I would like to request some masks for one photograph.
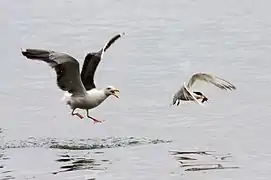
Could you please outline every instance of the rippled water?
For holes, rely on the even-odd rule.
[[[195,0],[143,1],[121,0],[93,1],[81,0],[37,1],[1,0],[0,5],[0,34],[0,52],[2,56],[0,97],[2,102],[0,144],[0,179],[126,179],[245,179],[271,179],[271,145],[269,139],[271,124],[269,120],[271,104],[269,90],[270,75],[271,19],[269,15],[270,1],[228,1],[216,0],[199,1]],[[90,120],[80,120],[70,115],[70,110],[61,100],[63,93],[56,87],[55,74],[46,64],[28,60],[21,55],[20,48],[44,48],[67,52],[82,63],[86,53],[100,49],[109,38],[122,31],[127,34],[119,40],[107,51],[95,77],[97,86],[102,87],[113,85],[121,90],[120,99],[109,98],[98,108],[91,111],[91,115],[107,122],[94,125]],[[209,102],[203,107],[193,104],[188,104],[177,107],[169,106],[173,94],[191,74],[198,71],[210,72],[228,80],[237,86],[237,90],[233,92],[225,92],[209,86],[202,86],[202,90],[209,98]]]

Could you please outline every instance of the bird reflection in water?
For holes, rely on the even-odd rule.
[[[102,166],[105,164],[109,164],[111,162],[108,160],[103,160],[105,159],[100,160],[86,157],[73,157],[69,155],[65,154],[64,155],[60,155],[60,158],[55,161],[62,163],[66,163],[65,164],[61,166],[59,171],[55,172],[53,172],[53,174],[57,174],[61,172],[65,172],[81,170],[106,170],[107,168]],[[99,153],[100,155],[100,152]],[[69,164],[66,164],[67,163]]]

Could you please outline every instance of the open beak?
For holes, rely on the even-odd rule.
[[[119,97],[116,93],[117,93],[121,92],[117,89],[113,90],[113,91],[112,95],[116,97],[116,98],[120,98]]]

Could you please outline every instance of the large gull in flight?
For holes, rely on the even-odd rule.
[[[102,121],[90,116],[88,110],[94,108],[98,106],[108,97],[112,95],[119,98],[116,93],[120,91],[113,86],[109,86],[104,89],[97,89],[94,80],[94,75],[97,68],[103,56],[106,51],[115,41],[121,37],[124,33],[118,34],[113,37],[106,43],[102,49],[97,52],[93,52],[86,54],[82,69],[80,75],[79,68],[79,62],[73,57],[65,53],[52,51],[53,50],[33,49],[26,49],[21,52],[26,58],[30,59],[43,61],[47,63],[55,70],[57,77],[57,84],[60,89],[67,92],[64,95],[63,101],[64,99],[67,105],[69,105],[72,110],[71,114],[77,116],[82,119],[84,117],[80,114],[74,112],[76,108],[86,110],[87,114],[87,117],[91,119],[95,122],[104,122]]]
[[[206,101],[208,101],[208,99],[202,92],[196,91],[192,91],[192,86],[198,81],[202,81],[213,84],[215,86],[223,90],[235,90],[236,88],[234,85],[227,81],[223,79],[216,76],[211,75],[206,73],[195,73],[197,74],[193,74],[188,83],[186,87],[185,81],[182,87],[174,94],[173,99],[173,105],[179,105],[181,100],[184,101],[192,101],[196,102],[201,105]]]

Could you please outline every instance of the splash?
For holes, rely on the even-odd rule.
[[[18,140],[9,141],[0,146],[1,149],[14,148],[35,148],[33,147],[46,148],[62,149],[73,150],[83,150],[98,149],[111,148],[124,147],[140,145],[155,144],[164,143],[168,143],[173,142],[169,140],[153,139],[147,138],[125,137],[110,137],[99,139],[67,139],[45,138],[40,138],[40,139],[32,137],[26,140],[16,141]]]

